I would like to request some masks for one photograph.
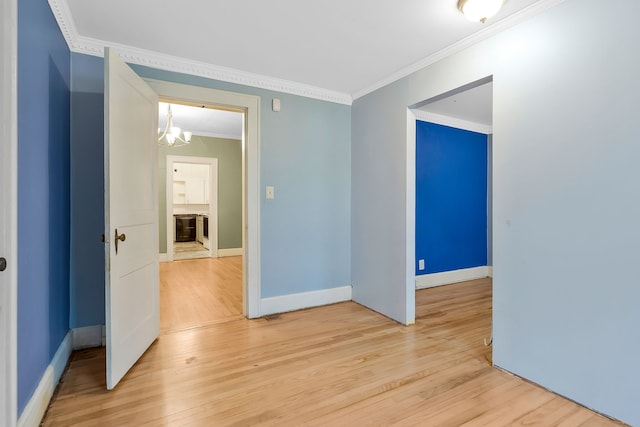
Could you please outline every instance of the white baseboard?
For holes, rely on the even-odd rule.
[[[73,343],[73,348],[74,350],[86,348],[98,347],[102,346],[103,338],[103,325],[94,325],[96,326],[91,326],[72,329]]]
[[[480,267],[477,267],[450,271],[416,276],[416,289],[423,289],[448,284],[483,278],[490,277],[490,267],[484,266]]]
[[[260,310],[262,316],[292,311],[352,300],[352,285],[315,291],[265,298],[261,299]]]
[[[241,256],[243,255],[243,249],[241,248],[232,248],[230,249],[218,249],[217,254],[218,258],[222,257]]]
[[[489,277],[493,278],[493,267],[491,266],[489,266],[487,267],[488,271],[488,277]]]
[[[242,248],[233,248],[229,249],[217,249],[217,258],[224,257],[238,256],[242,256],[244,252]],[[159,262],[169,262],[173,261],[173,260],[168,253],[159,253]]]
[[[18,420],[17,427],[35,427],[39,426],[49,404],[54,391],[67,364],[72,350],[72,340],[73,332],[69,331],[60,345],[51,362],[45,371],[34,393],[25,407]]]

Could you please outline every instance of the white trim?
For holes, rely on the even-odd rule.
[[[255,87],[348,105],[352,104],[352,98],[350,94],[340,92],[286,80],[196,61],[111,42],[80,36],[77,30],[71,13],[66,0],[49,0],[50,7],[57,21],[61,31],[71,51],[99,57],[103,56],[105,46],[117,51],[119,55],[125,62],[171,71],[209,78],[222,81]]]
[[[347,105],[351,105],[355,100],[439,61],[511,27],[563,2],[565,0],[541,0],[431,55],[369,86],[350,94],[285,80],[172,56],[111,42],[80,36],[77,30],[66,0],[48,0],[51,9],[71,51],[102,57],[104,47],[110,47],[120,52],[120,57],[126,62],[233,83],[270,90]]]
[[[426,274],[427,275],[416,276],[415,283],[416,289],[422,289],[466,281],[489,277],[489,267],[485,266],[469,268],[438,273]]]
[[[69,331],[63,340],[49,365],[46,369],[34,393],[25,407],[17,423],[18,427],[38,427],[47,409],[54,391],[62,375],[70,357],[72,348],[71,344],[72,340],[72,331]]]
[[[308,308],[315,307],[352,300],[352,285],[341,287],[279,296],[266,298],[263,298],[261,304],[261,316],[292,311]]]
[[[410,325],[415,323],[415,310],[416,306],[415,297],[415,253],[416,189],[416,119],[415,112],[407,108],[406,113],[406,130],[407,140],[405,157],[406,161],[405,184],[405,204],[406,208],[405,215],[405,281],[404,287],[405,297],[405,325]]]
[[[487,274],[488,277],[493,278],[493,268],[492,266],[488,266],[487,269],[488,269]]]
[[[95,325],[93,326],[81,327],[72,329],[72,347],[74,350],[88,348],[98,347],[102,346],[104,325]]]
[[[53,370],[54,390],[57,385],[65,369],[72,351],[72,332],[68,331],[51,361],[50,365]]]
[[[209,137],[212,138],[224,139],[240,141],[242,139],[242,135],[240,133],[240,135],[236,133],[230,133],[226,134],[221,132],[213,132],[201,131],[197,131],[197,133],[194,133],[193,136]]]
[[[474,33],[467,37],[407,67],[402,69],[387,77],[359,91],[353,93],[352,97],[354,101],[374,91],[390,84],[439,61],[445,58],[457,53],[498,33],[516,25],[536,15],[561,3],[566,0],[540,0],[529,6],[479,31]]]
[[[240,256],[244,255],[244,250],[241,248],[232,248],[228,249],[217,249],[217,258],[227,257]],[[169,262],[173,261],[172,257],[167,253],[159,253],[159,262]]]
[[[0,70],[0,193],[4,195],[0,203],[0,256],[5,257],[8,264],[6,270],[0,274],[0,340],[2,344],[0,352],[0,425],[11,427],[15,426],[17,418],[17,261],[18,254],[17,247],[17,102],[17,0],[0,0],[1,15],[0,48],[2,58]]]
[[[423,111],[415,109],[416,110],[412,110],[417,120],[451,127],[470,131],[485,134],[493,134],[492,126],[443,115]]]
[[[165,196],[166,208],[166,256],[170,262],[175,259],[173,247],[175,229],[173,221],[173,177],[174,163],[181,163],[204,164],[209,166],[209,175],[210,179],[209,188],[209,209],[208,213],[209,221],[209,255],[212,259],[218,257],[218,162],[217,158],[191,156],[182,156],[166,155],[166,192]]]
[[[260,97],[256,96],[186,85],[151,79],[144,79],[162,98],[186,102],[195,102],[213,106],[219,106],[244,111],[243,128],[243,229],[243,246],[246,255],[243,259],[243,314],[250,318],[260,317],[260,174],[260,138],[259,133],[260,111]]]
[[[223,257],[242,256],[244,252],[242,248],[231,248],[229,249],[218,249],[218,258]]]

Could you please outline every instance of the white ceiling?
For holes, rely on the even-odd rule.
[[[486,24],[470,23],[457,10],[457,0],[412,0],[390,1],[352,0],[326,0],[322,2],[307,2],[296,0],[249,1],[193,0],[186,2],[162,0],[48,0],[71,50],[100,56],[104,46],[112,47],[130,62],[348,104],[363,95],[557,4],[563,0],[507,0],[502,10]],[[488,84],[421,106],[422,111],[491,126],[492,85]],[[173,109],[176,125],[200,135],[241,139],[242,114],[218,110],[196,108],[176,105]],[[161,122],[166,114],[166,107],[161,107]]]
[[[205,107],[197,107],[178,104],[171,104],[174,126],[180,127],[182,131],[191,131],[195,135],[241,140],[242,136],[242,123],[243,117],[242,113],[216,109]],[[164,129],[167,121],[168,103],[161,102],[159,105],[159,121],[158,125],[160,129]]]
[[[456,8],[457,0],[411,0],[389,1],[353,0],[326,0],[319,2],[292,0],[249,1],[193,0],[187,1],[151,0],[48,0],[72,51],[100,55],[103,46],[110,46],[124,54],[129,62],[137,63],[323,99],[346,103],[373,90],[557,4],[563,0],[507,0],[501,12],[486,24],[472,23],[466,20]]]
[[[430,102],[419,108],[419,110],[430,113],[462,120],[482,125],[488,127],[492,127],[493,83],[491,82]]]

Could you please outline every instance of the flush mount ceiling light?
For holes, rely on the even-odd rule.
[[[501,8],[505,1],[506,0],[458,0],[458,8],[469,21],[484,23],[498,12]]]
[[[192,132],[186,131],[182,132],[180,127],[174,126],[173,121],[173,117],[171,109],[171,104],[168,104],[167,121],[163,131],[160,127],[158,130],[159,136],[158,140],[160,144],[172,147],[182,146],[190,143],[192,134]]]

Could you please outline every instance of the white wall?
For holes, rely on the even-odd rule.
[[[637,276],[640,206],[639,187],[640,177],[640,111],[636,105],[640,94],[640,51],[636,44],[640,37],[640,3],[632,0],[568,0],[530,20],[355,101],[352,113],[352,257],[353,295],[356,300],[404,323],[412,319],[413,311],[407,258],[411,258],[414,233],[410,226],[413,205],[405,194],[411,190],[411,132],[407,125],[406,107],[489,75],[494,77],[493,197],[494,311],[494,363],[596,410],[632,424],[640,424],[640,366],[636,360],[640,350],[640,310],[636,309],[640,296]]]

